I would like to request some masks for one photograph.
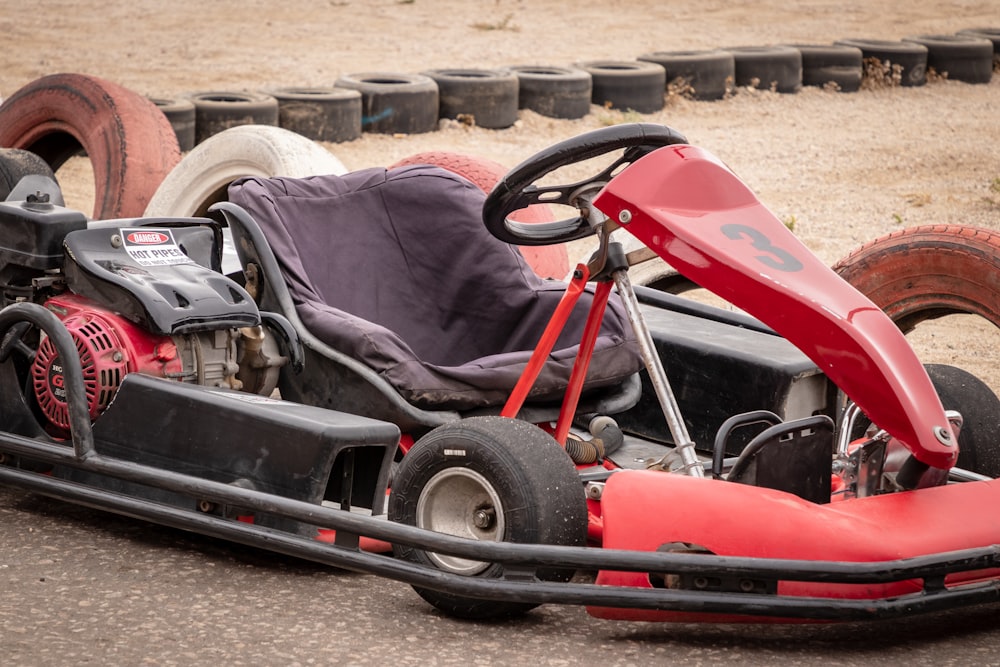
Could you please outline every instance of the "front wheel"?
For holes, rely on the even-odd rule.
[[[389,520],[447,534],[480,540],[573,546],[586,544],[587,510],[583,487],[574,465],[561,447],[546,432],[526,422],[500,417],[475,417],[443,425],[419,440],[405,456],[394,479],[389,502]],[[483,619],[516,616],[538,605],[514,600],[493,601],[467,598],[425,588],[414,587],[418,594],[439,610],[451,616],[468,619]],[[398,544],[394,549],[397,557],[455,574],[498,579],[503,573],[503,565],[430,552]],[[535,574],[540,580],[567,581],[574,572],[553,568],[542,568]]]

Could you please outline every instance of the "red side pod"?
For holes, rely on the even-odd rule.
[[[959,484],[817,505],[783,492],[727,482],[649,471],[623,471],[611,476],[603,492],[604,548],[649,551],[674,542],[696,544],[718,555],[727,556],[854,562],[879,562],[992,545],[1000,540],[1000,515],[982,509],[1000,504],[1000,480]],[[881,585],[841,584],[785,581],[778,584],[778,595],[849,599],[876,599],[918,592],[922,582],[911,580]],[[654,621],[771,621],[783,619],[758,618],[606,608],[588,608],[590,614],[603,618]],[[597,584],[652,588],[647,573],[600,571]]]
[[[623,226],[688,278],[762,320],[804,352],[879,425],[907,445],[919,461],[946,470],[958,459],[953,436],[947,444],[937,436],[943,430],[952,435],[941,403],[924,369],[900,331],[880,309],[815,257],[756,197],[745,184],[711,154],[691,145],[664,147],[639,160],[614,178],[594,202],[611,219],[627,221]]]

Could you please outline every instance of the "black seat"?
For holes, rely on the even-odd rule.
[[[386,380],[407,402],[424,410],[466,410],[504,404],[566,287],[565,283],[542,279],[532,271],[517,249],[492,237],[480,219],[485,193],[464,179],[438,167],[418,165],[391,170],[372,168],[340,176],[326,175],[303,178],[244,178],[229,186],[229,199],[256,221],[276,261],[298,318],[310,334],[340,353],[357,360]],[[641,369],[641,361],[621,304],[614,297],[608,307],[584,390],[615,386]],[[528,400],[557,401],[565,390],[592,295],[584,294]],[[242,225],[230,204],[226,214],[235,229]],[[246,232],[234,229],[238,241]]]

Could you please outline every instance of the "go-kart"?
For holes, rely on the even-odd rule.
[[[993,476],[958,467],[965,399],[972,410],[994,410],[997,397],[973,377],[941,403],[954,371],[923,365],[889,316],[810,253],[723,163],[670,128],[638,123],[602,129],[553,146],[517,166],[487,195],[454,174],[426,164],[299,179],[241,179],[206,217],[91,221],[64,206],[52,180],[29,176],[0,205],[0,256],[5,307],[0,312],[0,481],[58,498],[408,583],[440,611],[465,618],[507,617],[543,603],[581,604],[598,617],[635,620],[842,620],[887,617],[997,600],[1000,526],[986,510],[1000,498]],[[595,234],[599,248],[564,284],[533,275],[514,247],[568,242]],[[629,265],[655,256],[741,310],[723,309],[630,284]],[[621,154],[593,177],[568,185],[540,185],[558,169],[610,153]],[[538,203],[571,207],[575,214],[553,222],[518,222],[514,212]],[[232,237],[242,271],[222,274],[223,230]],[[616,237],[626,232],[644,247],[627,254]]]

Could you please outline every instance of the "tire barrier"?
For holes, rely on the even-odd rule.
[[[735,84],[739,87],[748,87],[788,94],[798,92],[802,85],[802,55],[797,48],[785,46],[741,46],[724,49],[733,54],[735,65]]]
[[[989,83],[992,77],[993,69],[994,45],[989,39],[968,34],[956,35],[922,35],[904,38],[904,41],[920,44],[927,48],[927,65],[929,70],[933,69],[936,73],[949,79],[974,84]]]
[[[695,100],[721,100],[730,92],[735,81],[735,60],[732,53],[721,50],[707,50],[705,51],[665,51],[648,53],[639,56],[637,60],[655,63],[663,67],[665,71],[667,86],[678,85],[681,93]]]
[[[489,129],[502,129],[512,126],[517,120],[519,93],[518,77],[509,70],[456,69],[438,69],[422,73],[437,82],[439,94],[439,118],[465,120],[471,124]]]
[[[861,39],[845,39],[839,40],[834,44],[859,48],[865,60],[873,59],[884,65],[899,68],[899,85],[906,87],[916,87],[925,85],[927,80],[926,74],[928,49],[924,46],[913,42]]]
[[[23,86],[0,105],[0,146],[27,150],[37,154],[55,172],[72,156],[84,151],[92,164],[95,182],[95,198],[94,219],[140,217],[158,186],[180,159],[180,151],[174,130],[164,114],[148,98],[114,83],[90,75],[63,73],[42,77]]]
[[[362,95],[362,132],[386,134],[416,134],[434,131],[438,128],[439,96],[438,87],[434,80],[424,75],[374,72],[347,75],[337,79],[335,86],[356,90]]]
[[[185,98],[173,98],[169,99],[159,98],[150,98],[153,103],[164,113],[173,128],[178,141],[179,147],[182,152],[190,151],[196,145],[196,115],[194,103],[190,100]]]
[[[274,97],[278,103],[278,126],[313,140],[337,143],[354,140],[361,136],[362,128],[362,95],[356,90],[341,88],[297,88],[291,87],[261,91]]]
[[[248,91],[238,92],[216,91],[195,92],[189,96],[195,107],[196,117],[196,144],[200,144],[210,137],[230,128],[243,125],[278,125],[278,102],[273,96],[258,92]]]
[[[961,30],[955,34],[962,35],[970,35],[987,39],[991,41],[993,45],[993,67],[995,72],[1000,72],[1000,28],[973,28],[969,29]]]
[[[862,51],[856,47],[840,45],[789,45],[799,50],[802,61],[802,85],[808,86],[825,87],[835,83],[835,89],[841,92],[856,92],[860,89],[864,73]]]
[[[643,61],[624,61],[604,60],[578,63],[576,66],[590,74],[592,79],[592,103],[614,109],[629,110],[641,113],[652,113],[663,109],[666,84],[666,72],[660,64]]]
[[[592,90],[592,77],[588,72],[577,68],[539,65],[522,65],[510,67],[517,77],[519,85],[519,108],[528,109],[547,117],[563,119],[579,119],[590,113]]]

